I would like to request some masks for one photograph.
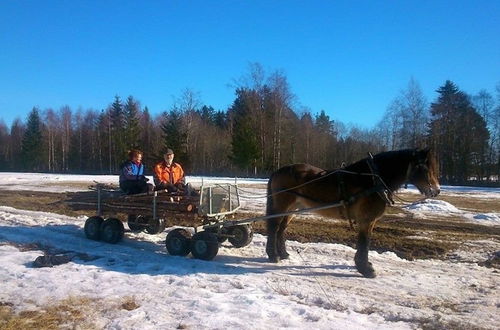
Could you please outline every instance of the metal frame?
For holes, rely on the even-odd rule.
[[[202,185],[200,188],[200,198],[198,212],[199,215],[204,217],[220,219],[221,220],[227,215],[233,214],[241,207],[240,202],[239,193],[237,184],[211,184],[205,186],[202,181]],[[229,211],[216,213],[213,213],[213,203],[212,205],[213,197],[212,192],[213,188],[220,188],[228,192],[229,204]],[[205,200],[205,190],[208,190],[208,204],[209,208],[208,213],[202,213],[201,207]],[[237,207],[233,208],[232,197],[231,191],[233,187],[236,192],[236,197]]]
[[[198,205],[198,215],[209,219],[213,219],[216,221],[220,221],[224,219],[227,215],[233,214],[241,207],[240,202],[239,193],[237,184],[217,184],[203,185],[203,181],[200,190],[200,197]],[[213,212],[213,206],[212,201],[213,197],[212,192],[213,188],[220,188],[228,192],[229,204],[229,211],[223,212]],[[103,216],[102,205],[102,191],[101,193],[102,186],[97,183],[97,216]],[[153,215],[153,220],[157,220],[158,217],[157,212],[157,204],[158,192],[154,190],[152,207]],[[202,213],[202,207],[203,203],[206,197],[205,192],[208,188],[208,198],[209,208],[208,213]],[[236,198],[237,207],[233,208],[232,197]],[[236,192],[236,196],[233,196],[231,192],[233,188]]]
[[[307,212],[311,212],[331,208],[340,207],[345,205],[344,201],[337,202],[316,207],[302,209],[281,213],[244,219],[236,220],[225,220],[226,215],[234,214],[241,206],[240,203],[239,192],[237,184],[217,184],[203,185],[203,181],[202,183],[199,203],[198,214],[211,222],[213,222],[194,227],[195,232],[206,229],[211,228],[233,227],[233,226],[250,224],[259,221],[279,217],[299,214]],[[212,190],[215,186],[224,190],[228,191],[230,210],[226,212],[216,213],[212,213]],[[209,207],[209,213],[204,214],[200,211],[205,197],[203,192],[208,189]],[[97,212],[98,216],[102,216],[101,199],[101,188],[98,184],[97,191],[98,195]],[[153,197],[153,220],[157,220],[157,198],[158,194],[155,190]],[[231,188],[234,188],[236,192],[237,208],[232,208],[231,198],[233,197],[231,194]]]

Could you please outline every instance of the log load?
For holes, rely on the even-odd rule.
[[[103,190],[101,192],[101,211],[105,212],[135,214],[140,214],[146,216],[153,216],[155,196],[151,193],[147,193],[131,195],[125,195],[119,191],[113,190]],[[179,216],[196,217],[199,203],[199,196],[183,196],[169,193],[163,190],[157,192],[156,201],[156,213],[158,217],[175,217]],[[98,205],[98,196],[97,191],[89,192],[76,193],[65,202],[76,210],[93,210],[97,211]]]

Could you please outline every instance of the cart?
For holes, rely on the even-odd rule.
[[[133,195],[125,195],[113,188],[102,184],[98,184],[92,188],[97,191],[92,200],[85,200],[71,201],[72,205],[83,209],[96,208],[96,215],[89,217],[85,222],[84,231],[87,238],[114,244],[120,241],[124,236],[125,231],[124,222],[127,222],[129,229],[133,232],[145,231],[150,234],[158,234],[164,231],[166,226],[166,219],[178,220],[187,220],[193,224],[192,230],[184,228],[174,228],[167,235],[165,243],[169,254],[179,256],[187,256],[190,252],[196,259],[211,260],[217,255],[220,244],[227,240],[235,247],[244,247],[252,242],[253,232],[250,223],[233,223],[231,219],[240,207],[240,199],[237,184],[218,184],[202,185],[199,191],[190,192],[186,195],[180,195],[169,193],[165,190]],[[119,216],[119,214],[126,214],[126,220]]]

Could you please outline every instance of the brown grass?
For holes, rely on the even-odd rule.
[[[448,253],[456,249],[463,242],[472,240],[489,239],[500,241],[500,228],[465,222],[459,216],[431,217],[419,218],[398,208],[388,208],[386,214],[379,221],[374,231],[371,249],[381,252],[392,251],[401,257],[409,259],[420,258],[445,258]],[[106,312],[111,309],[131,311],[141,307],[133,297],[125,297],[114,303],[99,301],[95,299],[71,297],[50,306],[41,306],[35,310],[16,312],[12,303],[0,301],[0,329],[54,329],[67,328],[94,329],[98,327],[90,321],[103,312],[102,306],[107,306]],[[288,239],[304,242],[317,242],[340,243],[355,247],[356,243],[356,232],[351,229],[347,221],[328,221],[320,217],[297,216],[291,223],[287,233]],[[85,215],[90,216],[95,214],[90,210],[84,211],[73,210],[65,201],[75,197],[75,193],[56,193],[0,190],[0,204],[28,210],[51,212],[72,216]],[[500,212],[500,204],[497,199],[475,199],[457,196],[440,196],[440,198],[460,208],[476,212]],[[440,328],[450,328],[465,329],[470,327],[457,323],[448,323],[425,319],[418,322],[423,329]],[[167,219],[167,226],[178,225],[192,226],[201,224],[181,219]],[[256,232],[265,234],[265,222],[257,222],[252,226]],[[417,194],[400,194],[404,199],[413,200],[420,198]],[[240,219],[263,215],[263,211],[257,214],[239,214]],[[45,247],[34,244],[20,247],[26,249],[41,249]],[[189,327],[181,321],[177,328],[182,330]],[[286,294],[286,288],[279,286],[275,289]],[[497,258],[490,263],[499,263]],[[126,215],[121,215],[124,220]]]
[[[126,297],[122,298],[116,302],[109,302],[97,299],[92,299],[84,297],[70,297],[52,305],[42,306],[35,310],[26,310],[18,312],[14,311],[13,304],[0,302],[0,329],[5,330],[34,329],[39,329],[43,330],[67,328],[90,329],[98,329],[99,327],[91,321],[97,315],[114,310],[118,311],[122,309],[129,311],[137,309],[141,306],[136,302],[134,297]],[[102,306],[106,306],[105,310]]]
[[[388,208],[385,215],[381,218],[375,228],[371,245],[371,249],[381,252],[392,251],[402,258],[410,259],[419,258],[445,258],[447,253],[457,248],[462,242],[470,240],[489,239],[500,240],[500,231],[498,227],[483,226],[479,224],[465,222],[457,216],[438,216],[422,218],[418,218],[400,208]],[[288,239],[304,242],[316,242],[339,243],[355,247],[357,238],[356,232],[351,229],[347,221],[327,221],[321,218],[302,215],[295,218],[291,223],[287,232]],[[92,210],[75,210],[66,202],[82,195],[95,194],[94,192],[68,193],[56,193],[0,190],[0,204],[22,209],[51,212],[72,216],[83,215],[91,216],[95,214]],[[500,211],[500,204],[497,199],[474,199],[469,197],[451,196],[444,195],[438,198],[449,202],[459,208],[487,213]],[[166,218],[167,226],[179,225],[188,226],[193,226],[202,224],[187,218]],[[419,194],[405,193],[397,196],[409,201],[414,201],[421,198]],[[256,222],[252,225],[256,232],[266,234],[264,222]],[[246,218],[263,215],[264,210],[257,214],[244,213],[238,214],[238,218]],[[117,214],[123,220],[127,219],[125,214]]]
[[[75,328],[76,325],[81,329],[98,329],[95,325],[87,320],[89,315],[89,310],[97,309],[97,301],[87,298],[78,298],[72,297],[50,306],[43,306],[39,309],[22,311],[17,313],[13,310],[12,305],[6,304],[0,306],[0,328],[6,330],[33,329],[59,329],[63,327],[68,328]]]

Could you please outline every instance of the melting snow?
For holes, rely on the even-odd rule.
[[[457,262],[453,260],[404,260],[391,253],[369,253],[378,274],[376,279],[365,279],[356,272],[353,262],[354,249],[338,244],[288,242],[292,258],[277,264],[268,264],[265,252],[265,237],[257,234],[249,246],[237,249],[224,242],[213,262],[167,255],[164,242],[168,230],[158,235],[128,232],[122,242],[113,245],[86,239],[83,232],[84,217],[71,217],[50,213],[27,211],[0,205],[0,304],[12,304],[16,310],[36,309],[72,297],[86,297],[99,300],[101,309],[93,314],[92,324],[98,328],[153,329],[163,328],[250,329],[281,328],[304,329],[403,329],[452,327],[457,324],[463,327],[495,329],[500,322],[498,311],[500,305],[499,276],[497,270],[479,266],[476,255],[470,256],[477,262]],[[75,182],[84,185],[93,183],[97,176],[82,176],[0,173],[0,187],[7,189],[37,189],[49,191],[71,186]],[[31,244],[35,242],[42,248],[72,257],[71,262],[51,268],[32,268],[32,262],[45,251],[20,249],[17,244]],[[468,215],[451,204],[436,199],[409,206],[408,211],[438,214],[454,213]],[[264,200],[247,198],[245,206],[248,212],[262,213]],[[498,222],[499,213],[471,214],[471,220]],[[251,188],[248,193],[265,193],[265,180],[243,180],[249,184],[261,184],[263,188]],[[128,311],[118,306],[126,299],[132,299],[138,306]],[[117,176],[103,176],[96,179],[101,182],[116,183]],[[490,249],[500,250],[500,242],[488,241]]]

